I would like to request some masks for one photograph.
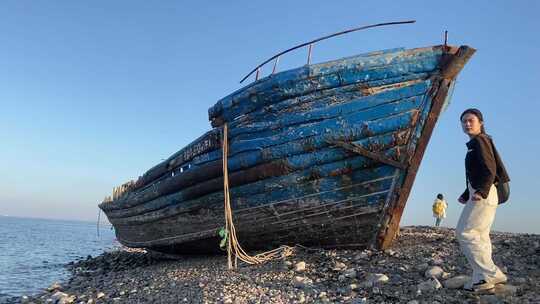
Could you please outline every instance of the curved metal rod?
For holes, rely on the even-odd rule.
[[[376,27],[390,25],[402,24],[415,23],[417,20],[410,20],[406,21],[390,22],[370,25],[355,28],[343,31],[322,37],[293,47],[281,52],[265,61],[256,67],[241,80],[240,83],[244,81],[258,69],[267,63],[276,58],[282,55],[291,51],[302,47],[308,45],[333,37],[340,35],[346,34],[352,32],[366,29]]]

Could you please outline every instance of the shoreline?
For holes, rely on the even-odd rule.
[[[389,250],[384,251],[356,250],[325,250],[296,248],[294,255],[262,265],[251,266],[240,264],[238,270],[228,271],[225,255],[205,256],[183,256],[177,260],[159,259],[143,250],[121,250],[106,252],[96,257],[71,262],[67,265],[70,276],[66,281],[49,287],[47,291],[30,296],[13,298],[5,303],[226,303],[410,303],[540,303],[540,235],[503,232],[492,232],[493,260],[510,276],[507,285],[498,285],[494,291],[484,294],[469,293],[460,288],[469,272],[465,258],[460,251],[452,229],[443,227],[409,226],[400,228],[400,235]]]

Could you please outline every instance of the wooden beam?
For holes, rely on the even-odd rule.
[[[406,169],[407,165],[403,163],[394,160],[381,155],[370,151],[354,143],[349,143],[342,141],[329,141],[329,143],[340,147],[358,154],[363,156],[388,165],[401,169]]]
[[[436,123],[442,110],[450,86],[464,66],[476,50],[467,46],[462,46],[458,49],[452,47],[448,52],[444,54],[444,58],[441,64],[441,72],[440,76],[433,79],[434,87],[438,88],[433,99],[433,103],[430,112],[423,128],[423,133],[417,144],[417,147],[414,155],[410,162],[410,166],[406,174],[403,184],[395,195],[394,203],[389,207],[386,213],[386,219],[383,220],[376,241],[376,246],[380,249],[385,249],[389,247],[399,231],[399,225],[402,214],[418,170],[419,166]]]
[[[421,161],[430,138],[434,127],[440,113],[451,82],[449,79],[441,79],[437,94],[433,100],[432,108],[425,123],[423,133],[417,144],[416,152],[410,162],[410,165],[407,171],[405,179],[397,194],[393,204],[389,207],[386,213],[386,219],[382,221],[382,225],[376,240],[378,248],[383,250],[389,247],[394,239],[399,229],[399,225],[402,214],[413,184]]]

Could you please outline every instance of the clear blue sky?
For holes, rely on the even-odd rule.
[[[464,160],[466,136],[461,132],[458,117],[464,109],[473,106],[484,111],[487,129],[494,137],[512,178],[512,201],[499,209],[494,226],[496,230],[540,233],[540,204],[536,191],[540,189],[538,152],[540,148],[538,137],[540,108],[536,91],[540,82],[540,34],[540,2],[536,1],[336,1],[266,1],[193,1],[186,4],[179,1],[13,1],[0,2],[0,214],[36,217],[96,220],[98,203],[115,186],[141,174],[209,129],[206,110],[222,97],[239,88],[239,79],[257,64],[274,54],[298,43],[355,26],[395,20],[416,19],[416,24],[365,31],[320,43],[314,47],[313,61],[318,62],[375,50],[396,47],[420,47],[442,43],[443,30],[449,30],[449,44],[467,44],[479,50],[459,77],[452,103],[440,119],[427,150],[404,214],[402,224],[432,224],[431,203],[438,191],[446,195],[450,204],[445,225],[455,226],[461,207],[454,201],[464,188]],[[306,51],[302,50],[281,59],[280,69],[294,68],[305,63]]]

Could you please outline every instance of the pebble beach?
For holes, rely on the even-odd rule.
[[[171,259],[141,250],[121,249],[72,262],[66,265],[71,274],[69,280],[53,284],[40,293],[9,299],[7,303],[233,303],[404,303],[412,304],[429,303],[540,303],[540,235],[493,232],[492,237],[494,262],[510,277],[506,284],[497,285],[494,290],[481,293],[472,293],[462,289],[470,274],[465,258],[461,253],[453,229],[438,227],[412,226],[401,228],[398,237],[390,249],[384,251],[366,250],[326,250],[296,247],[292,255],[260,265],[250,265],[240,264],[237,270],[228,270],[226,255],[204,256],[183,256]]]

